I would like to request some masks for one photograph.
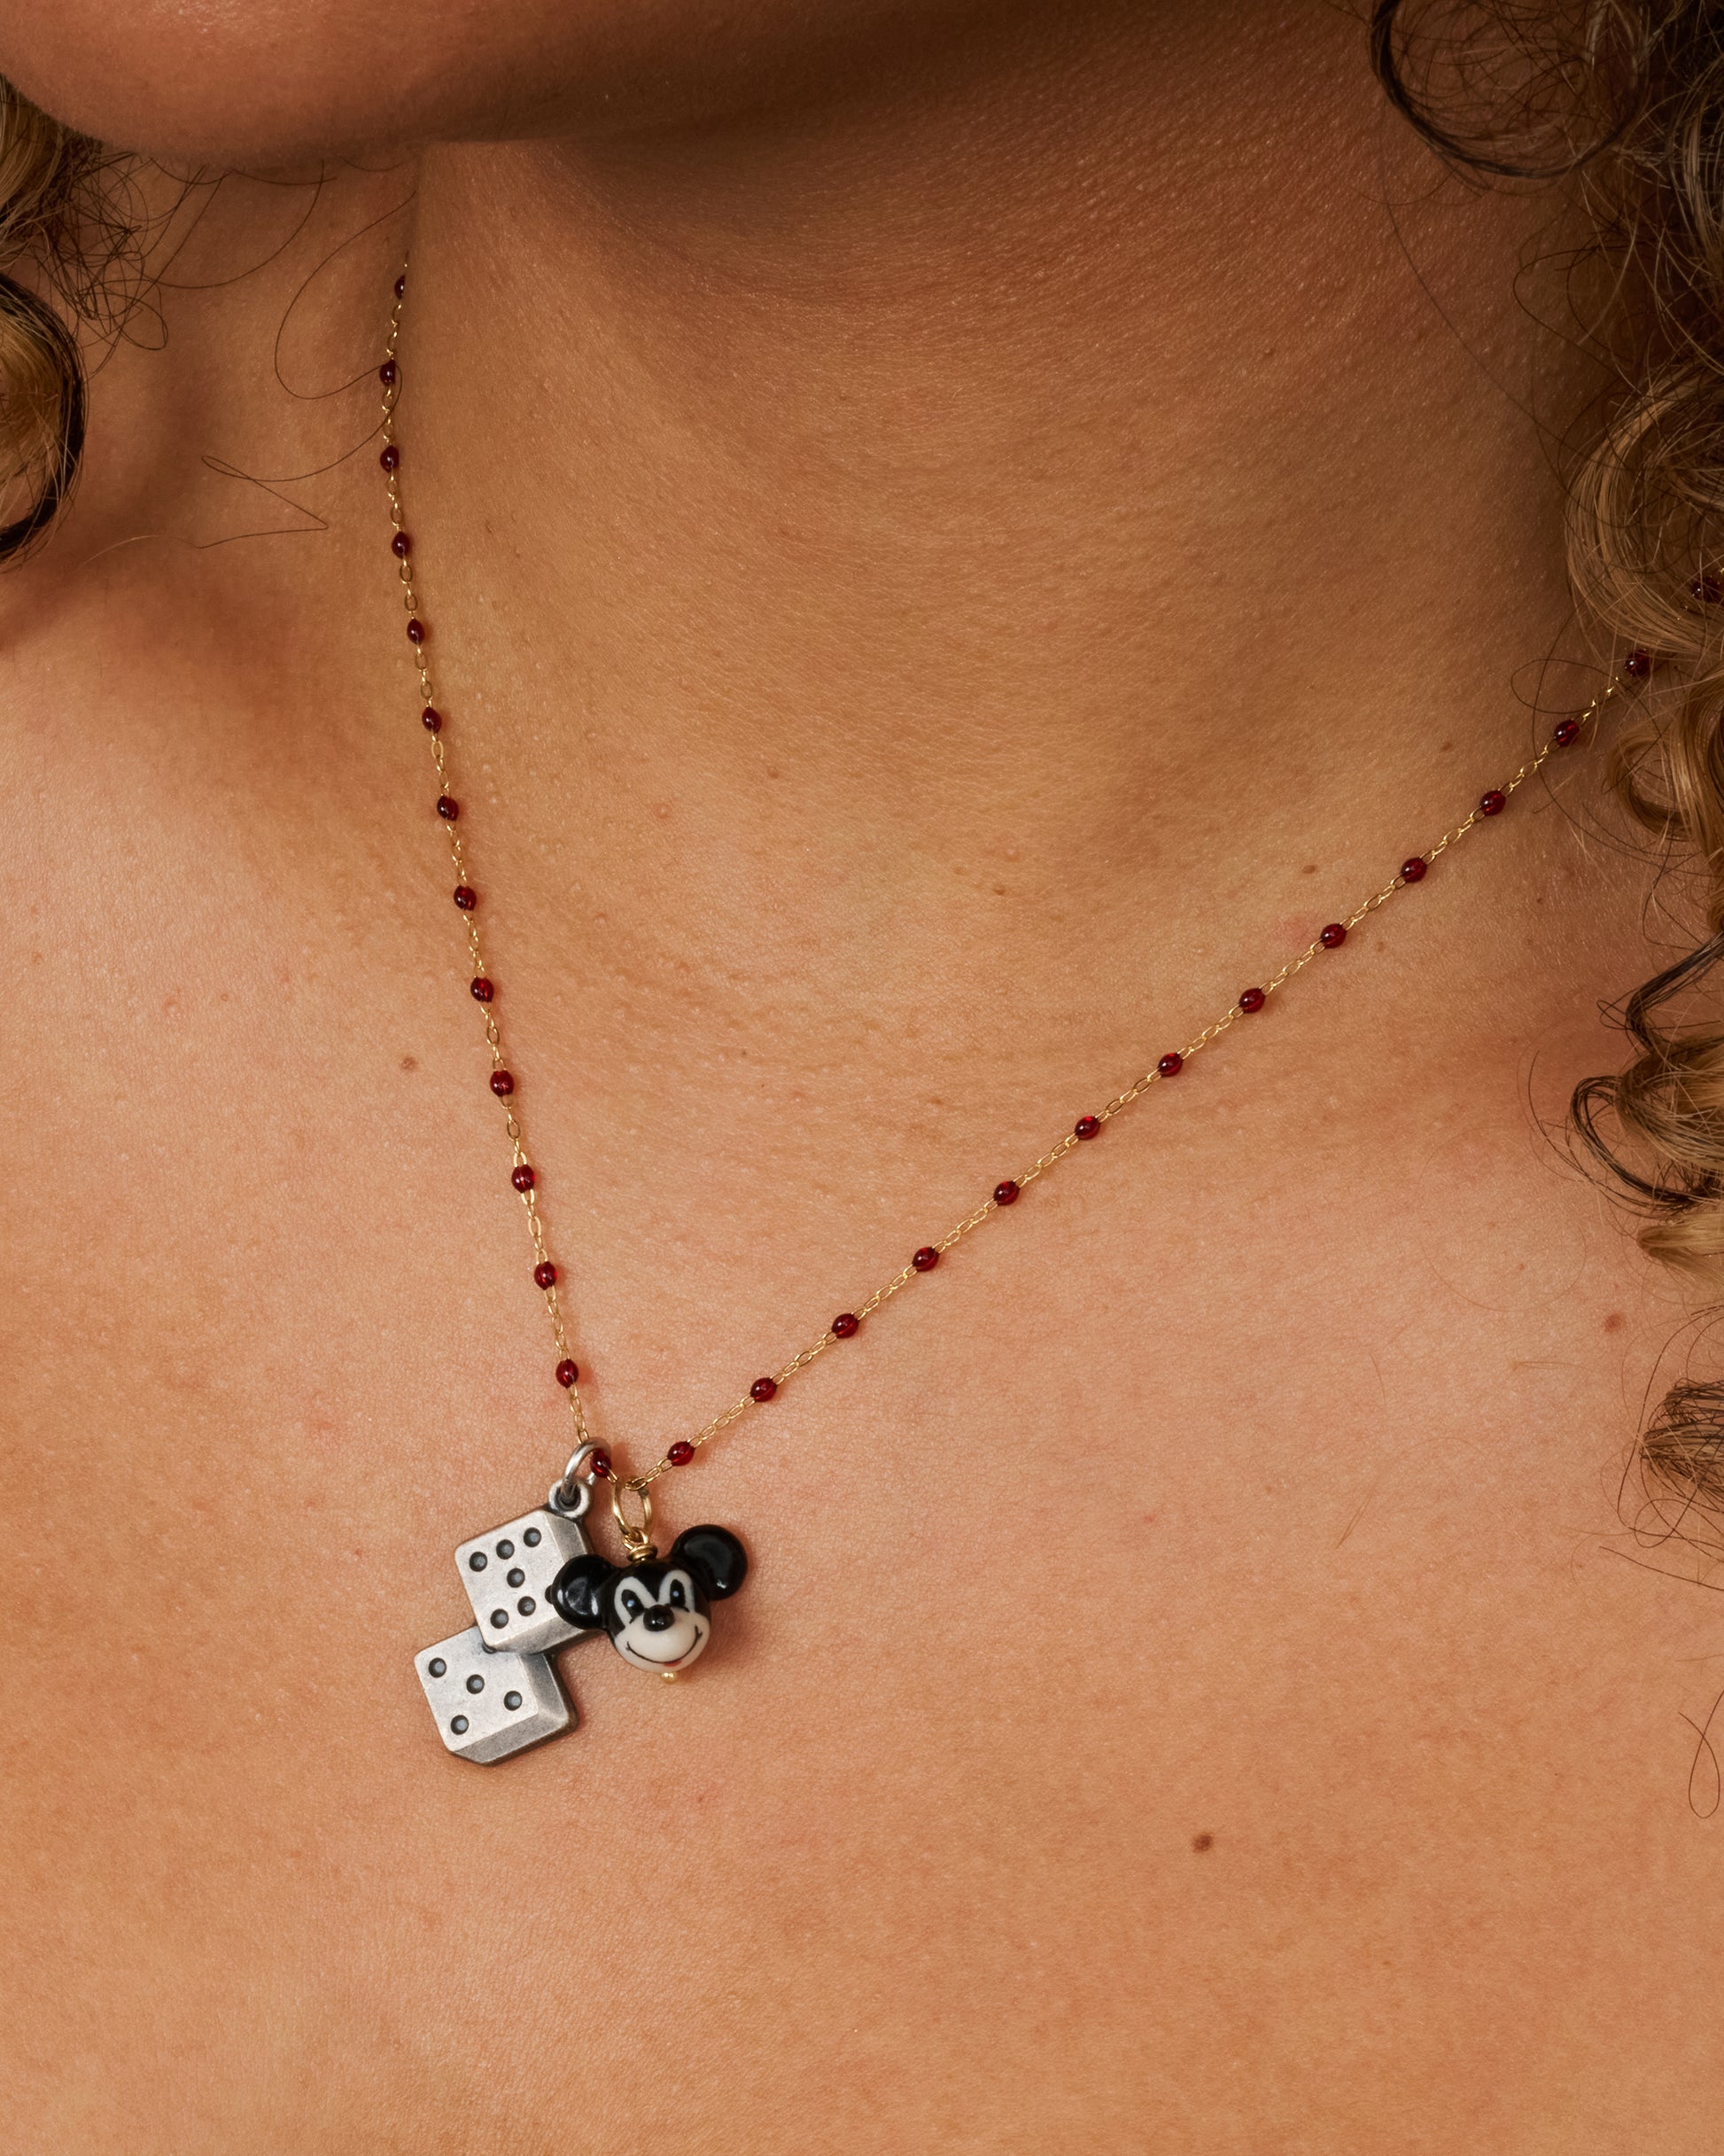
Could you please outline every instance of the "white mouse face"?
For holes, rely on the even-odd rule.
[[[624,1573],[612,1586],[608,1631],[617,1652],[638,1667],[663,1671],[686,1667],[700,1655],[711,1634],[711,1622],[691,1576],[684,1568],[647,1565]]]

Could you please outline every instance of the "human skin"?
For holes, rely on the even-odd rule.
[[[1593,386],[1514,303],[1514,265],[1551,202],[1446,190],[1380,104],[1355,24],[1330,9],[452,8],[400,13],[14,10],[0,69],[74,121],[182,160],[257,168],[364,150],[313,199],[291,173],[225,182],[168,272],[166,346],[140,335],[96,377],[89,467],[54,544],[0,586],[8,917],[0,1277],[14,1740],[7,1774],[7,2156],[522,2150],[817,2152],[1700,2152],[1717,2138],[1715,1839],[1688,1798],[1720,1653],[1712,1599],[1640,1566],[1616,1506],[1637,1413],[1682,1308],[1539,1125],[1619,1049],[1596,1008],[1650,971],[1645,866],[1601,838],[1603,756],[1579,751],[1292,986],[660,1490],[664,1523],[734,1526],[754,1568],[686,1683],[660,1686],[594,1646],[566,1655],[580,1731],[485,1771],[438,1748],[410,1656],[461,1622],[454,1544],[539,1498],[567,1441],[448,893],[370,432],[389,284],[408,248],[403,487],[502,1018],[597,1428],[631,1468],[714,1412],[1450,824],[1545,731],[1518,698],[1565,627],[1558,501],[1534,410],[1564,415]],[[1578,665],[1543,684],[1552,709],[1592,689]]]

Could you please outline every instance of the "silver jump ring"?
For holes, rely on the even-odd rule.
[[[577,1520],[587,1511],[592,1500],[592,1486],[577,1480],[580,1470],[590,1457],[602,1450],[598,1444],[589,1441],[580,1445],[569,1459],[563,1478],[552,1486],[547,1500],[550,1509],[565,1517]]]

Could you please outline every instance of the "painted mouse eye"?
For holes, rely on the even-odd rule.
[[[645,1606],[640,1595],[631,1588],[624,1591],[617,1599],[627,1619],[633,1620],[642,1615]]]
[[[680,1609],[687,1609],[690,1604],[685,1581],[680,1576],[672,1577],[664,1598],[671,1605]]]

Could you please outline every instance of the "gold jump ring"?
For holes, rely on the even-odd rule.
[[[631,1561],[638,1563],[656,1554],[651,1537],[654,1512],[652,1500],[643,1478],[637,1477],[627,1481],[613,1479],[610,1489],[610,1505],[613,1515]],[[633,1492],[639,1501],[640,1519],[633,1522],[628,1519],[622,1501],[624,1491]]]

